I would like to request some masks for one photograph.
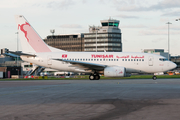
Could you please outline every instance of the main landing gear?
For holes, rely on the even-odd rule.
[[[90,80],[99,80],[100,78],[99,74],[97,73],[93,73],[95,74],[91,74],[89,77]]]
[[[158,78],[155,76],[153,76],[152,79],[155,80]]]

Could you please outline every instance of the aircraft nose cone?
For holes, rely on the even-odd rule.
[[[178,66],[174,63],[172,61],[169,67],[172,69],[176,68]]]
[[[174,63],[171,64],[172,69],[176,68],[178,66]]]

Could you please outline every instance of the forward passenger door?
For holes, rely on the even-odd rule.
[[[149,66],[153,66],[153,57],[151,56],[150,55],[148,60]]]

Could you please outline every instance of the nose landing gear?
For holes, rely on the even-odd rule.
[[[152,79],[155,80],[158,78],[155,76],[153,76]]]

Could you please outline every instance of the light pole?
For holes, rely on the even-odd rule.
[[[169,59],[170,50],[170,46],[169,33],[169,25],[173,23],[167,22],[169,23],[165,23],[168,24],[168,61]]]
[[[176,21],[180,21],[180,18],[176,19],[174,20]],[[177,56],[178,56],[178,55],[177,54]]]
[[[16,71],[18,72],[18,78],[19,76],[19,69],[17,67]]]
[[[17,34],[17,53],[18,51],[18,32],[14,33]],[[17,62],[16,60],[17,63],[17,67],[18,65],[18,55],[17,58]]]

